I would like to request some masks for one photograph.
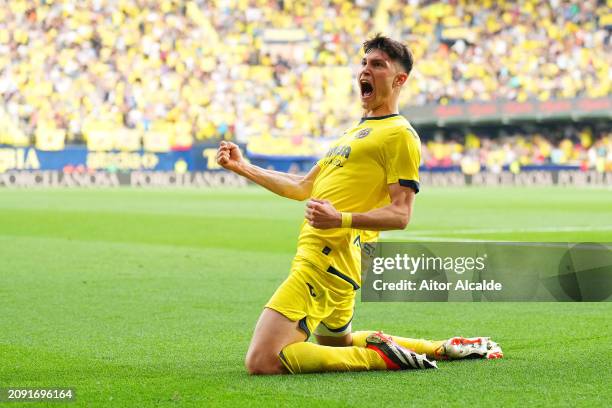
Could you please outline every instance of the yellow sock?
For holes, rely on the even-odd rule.
[[[392,335],[390,335],[394,341],[403,347],[414,351],[419,354],[426,354],[428,358],[436,358],[436,351],[444,344],[446,340],[436,341],[421,339],[406,338]],[[367,336],[375,332],[372,331],[359,331],[352,333],[353,341],[353,346],[362,347],[366,347],[366,340]]]
[[[281,351],[280,356],[281,360],[287,369],[293,374],[304,373],[350,371],[386,370],[386,365],[382,358],[373,350],[360,347],[334,347],[324,346],[312,343],[304,342],[300,343],[295,343],[287,346]]]

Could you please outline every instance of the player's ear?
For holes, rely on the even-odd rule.
[[[394,81],[394,85],[398,87],[402,86],[407,80],[409,75],[404,72],[399,72],[396,76]]]

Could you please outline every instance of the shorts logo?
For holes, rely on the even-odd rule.
[[[316,293],[314,292],[314,288],[310,283],[306,282],[307,287],[308,285],[310,295],[313,297],[316,297]]]
[[[374,129],[370,128],[365,128],[356,133],[354,137],[356,139],[360,139],[364,138],[370,134],[370,132]]]

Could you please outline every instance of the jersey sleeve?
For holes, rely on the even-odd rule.
[[[388,139],[383,148],[384,152],[386,176],[388,184],[398,183],[402,186],[412,188],[417,194],[420,190],[419,177],[419,169],[421,158],[420,140],[415,131],[409,128],[402,128]]]

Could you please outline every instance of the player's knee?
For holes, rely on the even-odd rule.
[[[286,372],[278,356],[272,353],[266,352],[259,352],[256,351],[247,353],[245,360],[245,367],[248,373],[252,375],[265,375],[282,374]]]

